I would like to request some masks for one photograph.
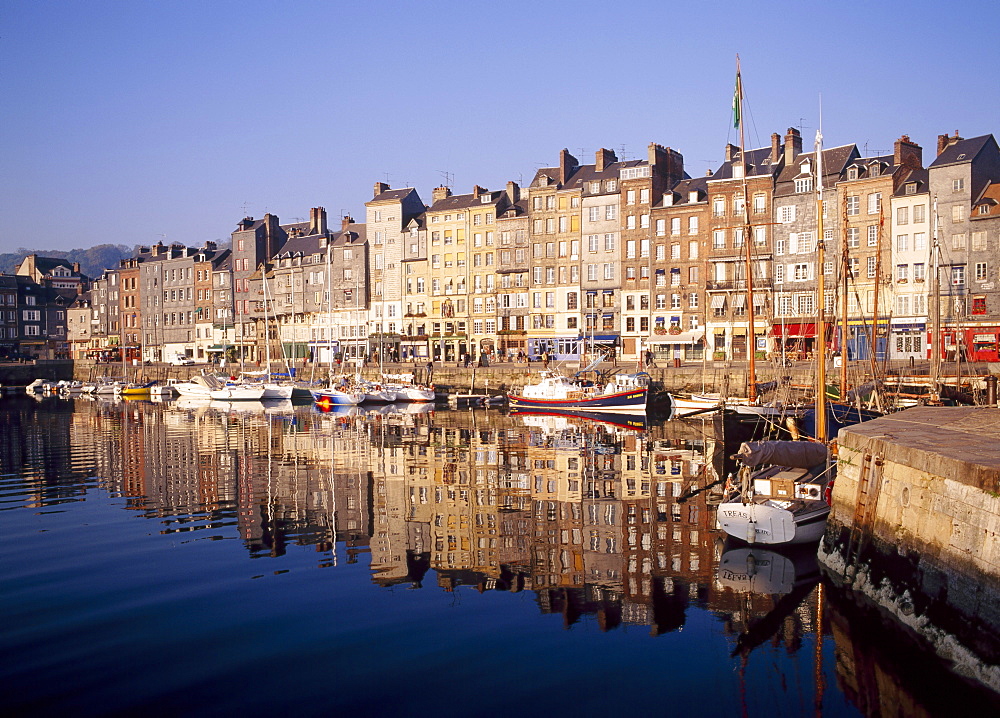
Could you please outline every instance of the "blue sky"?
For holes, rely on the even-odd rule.
[[[527,184],[537,167],[554,164],[565,146],[586,164],[602,146],[636,159],[651,141],[679,149],[692,176],[719,165],[727,141],[737,141],[730,114],[736,52],[741,55],[747,103],[747,143],[759,146],[794,124],[812,145],[821,94],[826,146],[856,142],[868,155],[891,149],[894,139],[906,133],[932,158],[937,134],[958,132],[967,137],[999,131],[1000,85],[992,74],[1000,58],[1000,45],[991,34],[996,2],[710,2],[393,2],[218,1],[197,2],[9,0],[0,11],[0,252],[22,247],[67,249],[103,243],[148,244],[161,240],[192,245],[227,237],[242,216],[273,212],[283,221],[308,217],[310,206],[326,206],[332,221],[343,212],[362,220],[374,181],[416,187],[425,201],[447,175],[458,194],[477,184],[493,189],[512,179]]]

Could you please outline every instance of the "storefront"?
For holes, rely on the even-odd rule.
[[[674,360],[701,361],[705,353],[704,330],[693,330],[685,332],[655,336],[647,342],[648,348],[653,352],[655,361],[660,364]]]
[[[777,323],[772,326],[772,334],[775,340],[775,347],[774,352],[780,356],[783,355],[792,361],[810,358],[815,352],[816,347],[817,323]]]

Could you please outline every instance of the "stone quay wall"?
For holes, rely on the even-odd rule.
[[[1000,409],[981,407],[917,407],[842,430],[839,436],[838,466],[827,530],[818,551],[826,573],[858,601],[867,602],[921,636],[957,673],[1000,692],[1000,487]]]

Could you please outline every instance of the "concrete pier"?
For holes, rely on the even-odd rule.
[[[918,407],[842,430],[839,436],[838,472],[832,496],[832,509],[825,536],[819,548],[819,559],[828,576],[858,602],[867,603],[915,632],[957,673],[1000,693],[1000,456],[1000,409],[976,407]]]

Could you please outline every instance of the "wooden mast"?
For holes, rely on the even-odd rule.
[[[734,120],[739,125],[740,159],[743,193],[744,233],[743,239],[745,250],[745,268],[747,292],[746,296],[748,317],[748,357],[747,394],[750,404],[755,403],[757,398],[755,361],[756,347],[753,296],[752,246],[747,175],[747,164],[745,158],[744,125],[742,108],[743,98],[739,55],[737,54],[737,70],[734,100]]]
[[[822,136],[821,129],[817,129],[815,146],[816,164],[817,258],[817,301],[818,305],[816,393],[815,410],[815,427],[816,439],[821,442],[827,442],[826,399],[826,356],[825,281],[824,267],[825,259],[825,249],[823,215],[823,191]]]

